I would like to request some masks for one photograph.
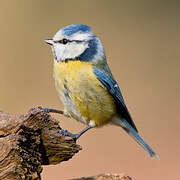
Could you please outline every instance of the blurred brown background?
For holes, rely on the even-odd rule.
[[[109,126],[99,129],[95,129],[88,132],[77,141],[84,149],[72,159],[59,165],[44,167],[43,176],[43,180],[64,180],[69,178],[93,175],[101,173],[118,173],[125,172],[137,180],[142,180],[161,179],[165,180],[172,179],[179,179],[180,161],[180,120],[179,116],[180,98],[179,91],[180,93],[180,51],[180,1],[172,0],[131,1],[85,0],[72,1],[48,0],[31,0],[27,1],[23,0],[1,0],[0,5],[0,79],[1,84],[0,91],[0,108],[9,113],[24,113],[32,107],[40,105],[61,109],[63,108],[55,90],[52,74],[52,54],[50,48],[42,40],[52,37],[61,27],[74,23],[80,23],[89,25],[100,38],[105,48],[110,67],[123,92],[128,107],[133,117],[140,132],[148,143],[156,150],[160,157],[160,161],[150,159],[144,150],[129,137],[118,127]],[[61,121],[61,126],[73,132],[79,132],[84,126],[74,121],[57,116]]]

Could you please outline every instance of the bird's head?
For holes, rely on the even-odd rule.
[[[55,60],[60,61],[76,60],[85,61],[90,61],[96,63],[102,62],[106,61],[104,50],[102,45],[98,37],[94,35],[94,34],[89,26],[80,24],[73,24],[68,26],[64,27],[58,31],[52,39],[49,39],[45,40],[46,43],[51,45]]]

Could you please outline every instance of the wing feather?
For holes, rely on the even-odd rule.
[[[134,123],[126,106],[120,89],[118,85],[114,79],[108,74],[103,70],[98,68],[94,67],[94,72],[97,77],[97,78],[101,83],[106,90],[112,95],[115,100],[117,108],[117,112],[121,117],[126,119],[129,124],[138,132],[138,131]]]

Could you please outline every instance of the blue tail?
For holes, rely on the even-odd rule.
[[[151,158],[155,157],[159,159],[159,157],[154,151],[144,140],[138,133],[125,119],[113,118],[113,121],[112,119],[113,124],[120,126],[130,135],[133,139],[145,149],[145,151],[147,151]]]

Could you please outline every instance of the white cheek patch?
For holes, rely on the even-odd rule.
[[[65,54],[63,54],[65,50],[65,46],[59,43],[55,43],[53,46],[55,59],[57,60],[61,60],[64,55]]]
[[[71,42],[65,45],[58,43],[54,44],[54,54],[56,59],[60,61],[63,60],[68,59],[72,59],[77,57],[83,53],[88,47],[88,44],[86,43],[81,43]]]
[[[74,43],[70,43],[69,46],[67,46],[64,52],[64,54],[67,56],[64,58],[70,58],[70,57],[74,58],[79,56],[80,55],[88,48],[88,44],[86,43],[80,43],[72,42]]]

